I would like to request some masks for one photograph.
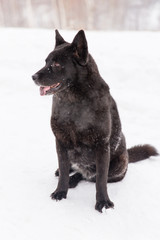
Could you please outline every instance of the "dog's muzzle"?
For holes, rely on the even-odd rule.
[[[32,78],[34,81],[38,80],[38,74],[37,73],[33,75]]]

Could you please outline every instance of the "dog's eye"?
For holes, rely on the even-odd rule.
[[[62,66],[58,63],[56,62],[52,62],[54,63],[50,66],[55,67],[59,67]]]

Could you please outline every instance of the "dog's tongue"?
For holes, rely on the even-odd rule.
[[[50,89],[50,86],[44,87],[41,86],[40,89],[40,95],[43,96],[47,93],[46,92]]]

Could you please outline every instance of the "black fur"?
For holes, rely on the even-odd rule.
[[[40,85],[41,95],[53,94],[53,100],[51,122],[51,127],[56,139],[56,143],[59,165],[59,170],[56,171],[56,175],[60,177],[57,188],[51,195],[52,199],[60,200],[66,198],[69,187],[74,187],[83,179],[96,182],[96,202],[95,209],[101,212],[103,208],[110,208],[114,206],[110,200],[107,191],[107,182],[115,182],[121,180],[125,175],[127,170],[128,162],[133,162],[156,155],[157,151],[150,145],[138,146],[127,151],[126,146],[125,139],[121,129],[121,124],[116,104],[110,93],[109,88],[107,84],[100,75],[96,64],[92,57],[88,52],[88,48],[86,38],[83,30],[79,31],[71,44],[66,42],[56,29],[56,40],[55,49],[49,55],[46,60],[46,65],[32,77],[36,84]],[[69,172],[75,171],[74,175],[69,177]]]

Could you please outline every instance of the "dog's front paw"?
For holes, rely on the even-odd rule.
[[[67,193],[66,191],[56,191],[52,193],[50,197],[53,199],[58,200],[62,200],[63,198],[66,199]]]
[[[114,206],[113,202],[109,201],[111,200],[108,200],[104,201],[100,201],[96,202],[95,209],[100,212],[102,213],[102,210],[104,206],[106,209],[111,208],[115,207]]]

